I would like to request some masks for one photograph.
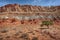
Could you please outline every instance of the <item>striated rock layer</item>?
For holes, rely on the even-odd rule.
[[[6,5],[2,7],[0,7],[0,40],[60,40],[60,13],[59,15],[60,11],[60,6],[56,6],[46,7],[37,6],[25,5],[11,4],[7,5]]]
[[[55,6],[47,7],[37,6],[27,5],[23,5],[13,4],[10,4],[0,7],[0,12],[53,12],[60,11],[60,6]]]

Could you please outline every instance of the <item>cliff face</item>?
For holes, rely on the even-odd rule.
[[[42,18],[47,19],[45,18],[50,19],[55,19],[53,18],[58,19],[60,19],[60,6],[55,6],[47,7],[37,6],[27,5],[23,5],[13,4],[10,4],[0,7],[0,18],[6,18],[10,17],[11,18],[24,19],[31,19]]]
[[[2,7],[0,7],[0,12],[11,12],[9,11],[16,12],[14,11],[21,12],[51,12],[60,11],[60,6],[55,6],[47,7],[37,6],[27,5],[23,5],[13,4],[9,4],[7,5],[6,5]]]

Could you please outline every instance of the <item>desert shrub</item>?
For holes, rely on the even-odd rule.
[[[33,37],[32,40],[38,40],[38,38],[37,37]]]
[[[46,26],[53,25],[53,22],[51,21],[42,21],[42,22],[41,26],[46,25]]]
[[[0,40],[3,40],[3,38],[0,38]]]
[[[30,40],[29,35],[26,33],[22,34],[19,38],[23,38],[25,40]]]

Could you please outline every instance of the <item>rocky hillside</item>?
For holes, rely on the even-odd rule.
[[[17,12],[15,11],[20,12],[53,12],[60,11],[60,6],[55,6],[47,7],[37,6],[27,5],[23,5],[13,4],[10,4],[0,7],[0,12]]]
[[[11,4],[10,4],[0,7],[0,40],[60,40],[60,6],[56,6],[46,7],[39,6],[25,5]]]

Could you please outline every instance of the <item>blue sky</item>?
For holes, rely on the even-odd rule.
[[[3,6],[7,4],[16,4],[14,3],[24,5],[26,4],[31,5],[44,6],[60,6],[60,0],[0,0],[0,6]]]

